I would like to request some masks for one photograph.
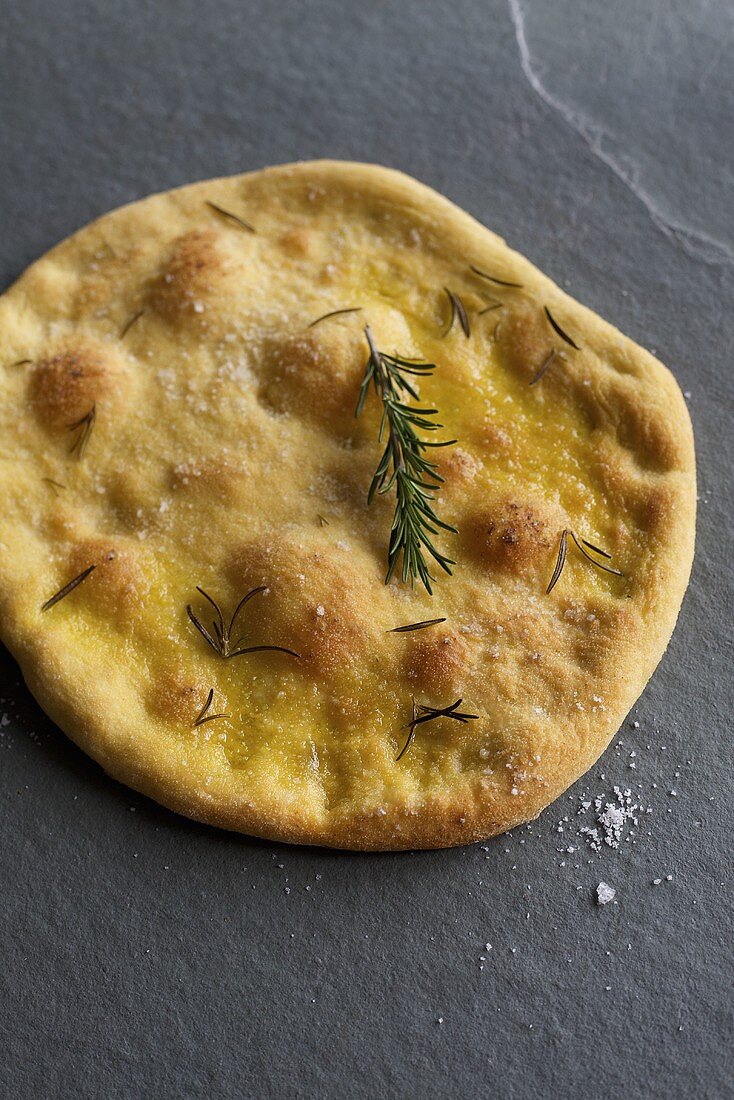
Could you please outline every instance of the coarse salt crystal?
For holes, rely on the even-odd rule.
[[[601,881],[596,888],[597,904],[601,905],[605,905],[612,901],[616,895],[616,890],[605,882]]]

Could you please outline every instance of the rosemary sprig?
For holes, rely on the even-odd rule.
[[[433,619],[427,620],[392,628],[385,632],[393,632],[398,633],[409,632],[425,628],[442,623],[447,621],[445,616]]]
[[[448,298],[451,308],[450,319],[446,330],[443,336],[447,336],[451,331],[453,327],[455,319],[458,317],[462,330],[466,338],[470,338],[470,328],[466,310],[461,298],[447,287],[443,287],[444,291]]]
[[[529,383],[530,386],[533,386],[540,381],[553,362],[556,356],[556,352],[553,348],[545,358],[541,366]]]
[[[585,558],[598,568],[613,575],[622,577],[624,574],[620,571],[597,560],[588,552],[587,548],[592,550],[606,559],[611,561],[611,555],[583,538],[579,539],[571,529],[564,529],[561,536],[557,558],[554,570],[546,590],[546,595],[551,592],[560,578],[566,562],[568,547],[568,541],[569,535],[577,548]]]
[[[312,328],[324,320],[340,315],[349,314],[362,311],[362,307],[348,307],[330,311],[317,318],[308,325],[307,328]]]
[[[231,212],[220,206],[208,200],[205,200],[206,205],[220,216],[231,221],[236,224],[241,228],[246,230],[252,233],[256,232],[255,228],[249,223],[236,214]]]
[[[523,288],[523,284],[502,280],[487,273],[472,265],[470,265],[470,269],[474,274],[495,284],[503,287],[521,289]]]
[[[396,505],[391,531],[385,584],[390,581],[402,556],[402,581],[420,579],[430,595],[432,580],[424,549],[449,576],[454,562],[435,548],[429,536],[438,534],[438,529],[456,533],[456,529],[438,519],[433,508],[433,493],[443,481],[435,464],[425,458],[423,452],[429,447],[440,447],[452,445],[456,440],[434,443],[419,438],[418,430],[434,431],[443,426],[428,418],[436,415],[437,409],[412,407],[402,399],[405,394],[417,400],[419,395],[407,376],[426,377],[436,368],[434,364],[410,360],[378,351],[368,324],[364,329],[369,349],[369,354],[355,412],[357,418],[362,411],[371,382],[384,407],[378,436],[381,441],[387,427],[387,442],[368,491],[368,505],[376,493],[385,494],[395,485]]]
[[[41,611],[45,612],[68,595],[80,584],[87,578],[96,567],[96,563],[89,566],[65,585],[41,606]]]
[[[198,585],[196,590],[209,602],[216,612],[216,619],[212,621],[213,635],[202,623],[188,604],[186,609],[189,619],[211,647],[223,658],[230,658],[255,652],[270,651],[283,652],[300,659],[299,654],[288,648],[272,645],[243,646],[244,636],[232,645],[231,638],[233,628],[240,612],[250,599],[256,595],[266,591],[266,586],[260,586],[249,591],[238,603],[231,617],[229,624],[225,624],[222,612],[216,601]]]
[[[321,514],[317,514],[317,518],[321,527],[329,526],[330,522]]]
[[[405,744],[395,759],[395,763],[399,761],[411,745],[418,725],[443,717],[451,718],[463,724],[469,721],[479,719],[478,715],[459,712],[458,708],[462,702],[462,697],[446,708],[435,708],[420,704],[416,705],[413,699],[411,720],[407,725],[409,732]]]
[[[11,364],[11,367],[18,367],[24,365],[29,365],[33,363],[33,360],[29,358],[23,358]]]
[[[140,308],[137,312],[132,315],[126,322],[122,328],[119,335],[119,339],[123,339],[129,331],[143,315],[145,312],[145,308]]]
[[[70,432],[81,429],[69,452],[72,455],[75,451],[79,460],[81,460],[85,451],[96,420],[96,402],[94,402],[90,410],[77,421],[67,426]]]
[[[222,713],[208,714],[209,708],[211,707],[214,695],[214,688],[212,687],[209,691],[207,698],[203,706],[193,724],[193,729],[205,723],[222,718],[229,718],[230,714]]]
[[[576,350],[582,350],[575,342],[561,327],[555,319],[554,319],[547,306],[544,306],[544,311],[551,326],[558,335],[569,345]]]

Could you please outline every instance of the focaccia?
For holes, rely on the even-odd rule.
[[[35,696],[57,724],[114,777],[191,818],[263,837],[357,849],[433,848],[487,838],[537,815],[597,759],[644,687],[670,639],[690,571],[695,527],[695,465],[690,419],[677,383],[655,358],[570,297],[496,236],[438,194],[397,171],[323,160],[199,183],[133,203],[87,226],[40,258],[0,299],[0,631]]]

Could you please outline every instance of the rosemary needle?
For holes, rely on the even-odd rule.
[[[324,320],[340,315],[349,314],[362,311],[362,307],[348,307],[329,311],[310,323],[306,328],[312,328]]]
[[[221,718],[230,718],[229,714],[223,713],[207,714],[212,703],[214,695],[214,688],[210,688],[207,698],[202,708],[193,724],[193,728],[196,728],[202,724]]]
[[[214,688],[212,687],[209,691],[207,698],[196,719],[193,725],[197,725],[204,717],[207,713],[212,703],[214,694]]]
[[[613,575],[619,576],[623,576],[622,572],[604,564],[598,561],[589,554],[585,546],[589,546],[608,560],[612,559],[610,554],[593,546],[585,540],[579,540],[575,533],[571,531],[570,534],[576,546],[583,555],[588,560],[598,568]]]
[[[556,354],[554,349],[552,349],[545,358],[541,366],[529,383],[530,386],[534,386],[538,382],[539,382],[551,365],[555,358]]]
[[[226,713],[214,713],[216,714],[209,715],[198,720],[194,724],[195,728],[205,723],[213,721],[218,719],[225,718],[230,718],[231,716]]]
[[[447,287],[443,287],[444,291],[448,298],[451,308],[450,319],[446,331],[444,335],[448,335],[452,329],[457,316],[466,339],[470,337],[470,328],[467,313],[461,298]]]
[[[434,708],[420,704],[416,705],[413,699],[411,720],[408,724],[409,733],[405,743],[395,760],[399,761],[409,748],[413,740],[417,726],[441,717],[447,717],[464,724],[471,720],[477,720],[480,716],[472,714],[459,712],[458,708],[462,702],[462,698],[459,698],[447,708]]]
[[[203,588],[197,585],[197,591],[208,601],[215,611],[216,619],[212,621],[212,634],[196,615],[189,604],[186,608],[187,614],[191,622],[212,648],[223,658],[230,658],[256,652],[269,651],[283,652],[300,659],[299,654],[292,650],[281,646],[269,645],[243,646],[244,637],[232,644],[231,637],[234,626],[241,610],[252,597],[266,591],[265,585],[250,590],[238,603],[227,626],[219,605]]]
[[[569,345],[576,350],[582,350],[575,342],[561,327],[555,319],[554,319],[547,306],[544,306],[544,311],[551,326],[558,335]]]
[[[470,265],[470,270],[476,275],[489,281],[497,285],[509,288],[523,289],[523,284],[502,280],[487,273],[472,265]]]
[[[85,451],[96,420],[96,402],[94,402],[90,410],[77,421],[68,426],[68,430],[72,432],[81,429],[78,436],[71,447],[69,453],[77,452],[78,459],[81,460]]]
[[[586,559],[602,571],[621,577],[625,575],[622,572],[596,559],[587,551],[586,546],[609,561],[612,556],[584,539],[579,539],[571,529],[564,529],[561,536],[556,563],[551,579],[546,590],[546,595],[551,592],[560,578],[567,558],[568,542],[569,535],[577,548]]]
[[[400,760],[407,751],[412,743],[415,733],[415,729],[417,724],[416,719],[416,706],[414,698],[412,704],[412,716],[411,720],[408,724],[408,733],[407,738],[401,750],[395,758],[396,763],[400,761]]]
[[[605,551],[585,539],[580,540],[588,547],[607,559],[611,559],[611,555]]]
[[[89,566],[64,586],[42,605],[41,611],[45,612],[68,595],[80,584],[87,578],[96,567],[96,563]]]
[[[393,632],[398,633],[409,632],[421,629],[445,622],[447,617],[438,618],[422,621],[394,628],[392,628],[385,632]]]
[[[44,477],[40,480],[49,485],[53,490],[55,495],[58,495],[58,489],[65,490],[66,486],[48,477]]]
[[[222,217],[231,221],[236,224],[241,228],[246,230],[252,233],[256,232],[255,228],[249,223],[236,214],[231,212],[220,206],[208,200],[205,200],[207,206]]]
[[[123,339],[129,331],[142,316],[145,312],[145,308],[141,308],[128,319],[120,332],[119,339]]]
[[[564,529],[561,536],[556,564],[552,575],[546,590],[546,594],[550,594],[560,577],[564,567],[567,555],[568,530]]]

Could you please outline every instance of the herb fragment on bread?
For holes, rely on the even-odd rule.
[[[480,715],[459,712],[458,708],[462,702],[462,698],[458,698],[455,702],[445,708],[435,708],[421,704],[412,703],[412,720],[406,725],[409,731],[407,739],[403,747],[395,759],[395,763],[399,761],[407,751],[412,743],[417,726],[442,717],[447,717],[464,724],[471,720],[477,720]]]
[[[544,306],[544,311],[548,321],[556,333],[569,345],[576,350],[582,350],[579,346],[562,328],[554,318],[547,306]]]
[[[78,420],[67,427],[70,432],[78,431],[80,432],[70,448],[69,453],[72,454],[76,453],[79,460],[82,459],[91,435],[96,419],[96,402],[94,402],[88,412]]]
[[[551,592],[559,580],[564,568],[567,559],[568,541],[569,535],[577,548],[585,558],[598,568],[613,575],[621,577],[625,574],[618,570],[593,557],[588,551],[591,550],[606,559],[611,561],[611,555],[605,551],[584,539],[579,539],[571,529],[564,529],[561,536],[557,558],[554,570],[546,590],[546,595]]]
[[[446,336],[451,332],[456,318],[458,317],[462,330],[466,338],[470,338],[470,328],[466,309],[460,297],[447,287],[443,287],[444,291],[448,298],[451,308],[451,313],[447,329],[443,335]]]
[[[520,284],[513,282],[500,279],[470,264],[470,269],[474,274],[499,286],[518,289],[523,289],[523,284]]]
[[[130,330],[143,315],[145,312],[145,308],[140,308],[137,312],[132,315],[126,322],[120,332],[119,339],[123,339]]]
[[[362,307],[348,307],[330,311],[322,315],[310,323],[307,328],[312,328],[323,321],[336,316],[350,314],[362,311]]]
[[[213,686],[209,691],[207,698],[205,702],[193,724],[193,729],[201,725],[208,722],[223,718],[229,718],[230,714],[222,713],[209,714],[208,712],[212,704],[214,693]]]
[[[482,316],[487,313],[495,311],[499,309],[503,308],[503,302],[491,300],[489,304],[482,309],[477,312],[477,316]]]
[[[52,488],[54,495],[58,495],[58,490],[65,490],[66,486],[58,482],[51,478],[47,477],[43,477],[41,480]]]
[[[410,632],[442,623],[446,621],[446,617],[433,618],[435,619],[426,620],[393,628],[392,628],[386,632],[392,632],[399,633]]]
[[[271,651],[284,652],[300,660],[300,655],[294,651],[285,647],[274,645],[266,645],[244,646],[245,637],[241,637],[236,643],[232,644],[231,637],[233,628],[241,610],[251,598],[268,590],[266,586],[260,586],[249,591],[238,603],[231,617],[229,624],[225,623],[222,612],[217,602],[201,587],[197,585],[197,590],[210,604],[215,609],[216,617],[212,622],[212,633],[206,628],[194,612],[191,605],[187,605],[186,611],[191,622],[212,648],[222,657],[226,659],[256,652]]]
[[[370,350],[355,412],[357,418],[361,414],[371,383],[383,406],[378,438],[381,442],[387,427],[387,442],[368,491],[368,505],[377,493],[384,494],[396,487],[396,506],[390,536],[385,584],[389,583],[402,556],[401,580],[413,582],[418,577],[430,595],[432,576],[423,550],[449,575],[455,562],[444,555],[433,545],[430,536],[438,534],[438,528],[457,534],[456,529],[438,518],[433,508],[434,492],[443,481],[435,464],[423,457],[425,448],[451,446],[456,440],[432,443],[420,438],[417,430],[433,432],[443,426],[430,419],[439,411],[433,408],[416,408],[404,402],[405,394],[418,401],[418,393],[407,376],[425,378],[434,371],[436,365],[379,352],[368,324],[364,332]]]
[[[252,233],[257,232],[252,225],[236,214],[208,200],[204,200],[207,206],[221,217],[231,221],[243,229]]]
[[[556,352],[553,348],[546,357],[538,370],[528,385],[533,386],[539,382],[552,364],[556,356]]]
[[[42,605],[41,611],[45,612],[67,596],[80,584],[89,576],[96,567],[96,563],[89,566],[65,585]]]

